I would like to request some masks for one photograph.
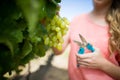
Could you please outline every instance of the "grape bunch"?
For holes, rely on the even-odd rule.
[[[63,36],[67,33],[68,29],[69,21],[68,22],[67,18],[63,17],[63,18],[58,15],[55,15],[52,20],[50,20],[48,24],[46,26],[47,33],[44,37],[44,44],[50,46],[50,47],[54,47],[58,49],[59,50],[63,49],[62,48],[62,45],[64,41],[63,38]]]

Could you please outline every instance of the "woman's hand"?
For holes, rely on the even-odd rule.
[[[92,53],[93,52],[84,54],[81,55],[79,54],[75,55],[77,56],[77,63],[82,67],[92,68],[97,69],[101,69],[103,67],[107,67],[105,66],[106,62],[108,62],[102,55],[100,50],[97,48],[94,49],[96,50]]]

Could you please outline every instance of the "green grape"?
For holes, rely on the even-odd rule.
[[[66,28],[66,26],[64,22],[63,21],[60,25],[61,28]]]
[[[47,45],[49,44],[49,37],[46,37],[44,41],[44,44]]]
[[[51,25],[55,25],[55,21],[53,19],[51,22]]]
[[[49,24],[48,23],[46,30],[49,32],[51,29],[51,25]]]
[[[69,22],[66,17],[63,17],[64,22],[68,25],[69,25]]]
[[[57,43],[54,43],[53,47],[57,47]]]
[[[55,25],[51,25],[51,30],[55,30],[56,28],[56,26]]]
[[[57,38],[60,39],[61,39],[62,35],[61,32],[58,32],[57,34]]]
[[[53,36],[52,40],[53,42],[57,41],[57,40],[56,36]]]
[[[57,46],[57,49],[60,50],[62,49],[62,44],[60,42]]]
[[[52,41],[49,41],[49,46],[52,47],[53,45]]]
[[[60,43],[64,43],[64,39],[62,38],[58,41],[60,41]]]
[[[57,22],[59,18],[56,14],[53,19],[56,23]]]
[[[60,27],[56,27],[55,30],[56,32],[60,31]]]
[[[61,18],[60,20],[59,18],[56,23],[56,24],[60,26],[62,22]]]
[[[62,31],[62,35],[65,35],[67,32],[67,30],[63,30],[65,31]]]

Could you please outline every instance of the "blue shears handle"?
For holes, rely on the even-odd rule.
[[[85,50],[83,47],[80,47],[78,51],[78,54],[84,54]]]
[[[95,50],[93,46],[92,46],[89,42],[86,46],[88,50],[90,50],[92,52],[96,51]]]
[[[93,46],[89,43],[87,43],[86,48],[92,52],[96,51],[95,50]],[[79,51],[78,49],[78,54],[84,54],[85,50],[83,47],[80,47]]]

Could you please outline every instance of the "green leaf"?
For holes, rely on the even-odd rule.
[[[19,43],[23,41],[23,35],[22,31],[18,30],[16,30],[14,31],[10,33],[8,33],[12,36],[13,36],[17,43]]]
[[[61,2],[61,1],[62,0],[51,0],[55,5],[59,5],[57,4]]]
[[[62,1],[60,0],[54,0],[58,3],[60,3]]]
[[[0,2],[0,17],[1,19],[8,18],[14,18],[14,19],[18,17],[17,14],[18,16],[20,12],[17,6],[16,5],[15,1],[13,0],[3,0],[1,1]]]
[[[5,44],[3,45],[7,46],[13,56],[14,52],[14,43],[8,39],[6,38],[1,37],[0,40],[0,44]]]
[[[32,45],[29,41],[25,41],[23,48],[22,46],[22,50],[21,57],[23,58],[29,54],[32,50]]]
[[[37,23],[39,19],[39,11],[40,11],[40,8],[43,3],[41,3],[39,2],[39,0],[24,0],[23,2],[22,0],[16,0],[19,7],[20,6],[21,9],[22,9],[24,15],[28,23],[28,26],[29,26],[29,32],[34,31],[35,28]],[[40,4],[39,4],[40,3]]]
[[[45,55],[46,51],[50,48],[49,47],[44,45],[43,42],[41,42],[35,45],[34,46],[34,52],[37,56],[41,57]]]
[[[44,19],[48,14],[47,14],[46,10],[47,6],[46,8],[46,2],[47,4],[46,0],[39,0],[40,7],[39,12],[39,19],[40,21]]]
[[[46,7],[47,14],[47,18],[48,18],[52,19],[54,15],[58,12],[60,7],[59,6],[57,3],[55,4],[52,2],[47,2],[46,6],[47,8]]]

